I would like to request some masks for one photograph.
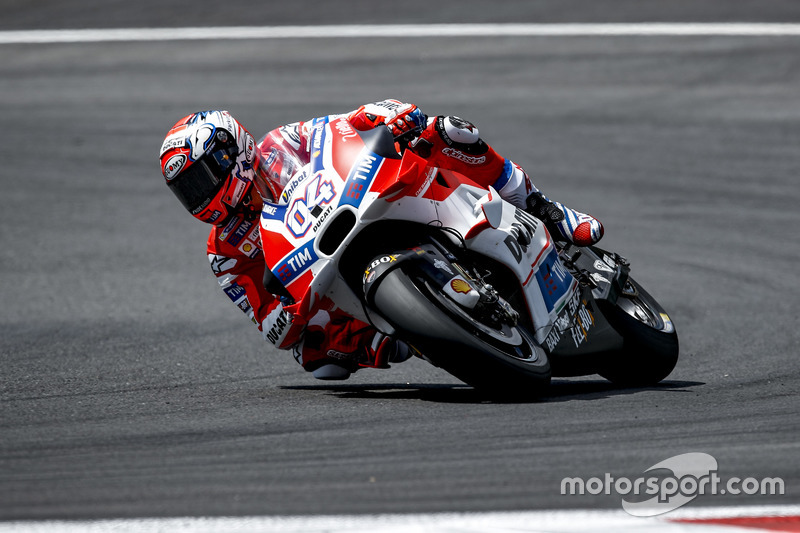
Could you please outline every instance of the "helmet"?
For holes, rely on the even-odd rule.
[[[205,111],[192,114],[178,121],[169,131],[160,149],[160,160],[162,173],[169,188],[194,217],[205,222],[222,226],[245,204],[249,203],[254,178],[255,142],[251,134],[226,111]]]

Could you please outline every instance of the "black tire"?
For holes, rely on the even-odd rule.
[[[545,353],[535,342],[532,335],[521,326],[505,326],[501,329],[492,329],[473,320],[446,296],[433,289],[420,279],[410,277],[399,267],[381,277],[371,300],[376,310],[397,329],[402,339],[407,340],[422,352],[428,360],[473,387],[497,394],[519,396],[538,396],[549,386],[551,374],[549,362]]]
[[[600,375],[616,384],[626,386],[647,386],[655,384],[666,378],[673,370],[677,362],[679,354],[678,338],[673,324],[661,306],[635,280],[629,279],[629,286],[633,288],[632,294],[620,296],[615,307],[603,308],[603,313],[609,322],[624,339],[623,349],[608,354],[604,359]]]

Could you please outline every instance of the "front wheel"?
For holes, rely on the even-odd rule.
[[[401,267],[386,273],[379,281],[370,302],[379,313],[399,332],[400,336],[422,351],[431,362],[473,387],[497,393],[517,395],[539,395],[548,387],[551,375],[549,362],[545,353],[525,328],[518,325],[505,324],[490,325],[478,319],[422,278],[407,274]]]
[[[613,383],[626,386],[644,386],[656,384],[668,376],[676,365],[679,353],[678,337],[671,319],[659,304],[634,279],[629,279],[624,292],[619,298],[615,306],[602,309],[611,326],[624,338],[623,348],[610,354],[604,359],[602,369],[599,374]]]

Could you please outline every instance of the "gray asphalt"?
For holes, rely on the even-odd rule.
[[[560,495],[562,477],[639,476],[653,464],[678,454],[703,451],[718,459],[720,477],[782,477],[785,496],[700,496],[691,506],[800,503],[798,283],[800,130],[800,38],[522,38],[187,42],[0,46],[0,115],[2,119],[0,274],[0,520],[16,519],[620,508],[620,495]],[[455,114],[473,120],[496,149],[524,166],[549,196],[596,215],[606,226],[604,245],[630,258],[634,274],[669,310],[679,331],[683,357],[663,385],[644,389],[617,389],[598,377],[554,380],[552,396],[536,403],[495,403],[419,360],[384,371],[363,371],[339,386],[320,383],[303,373],[288,353],[272,351],[216,285],[205,258],[206,228],[183,211],[161,182],[156,156],[164,134],[176,120],[198,108],[227,108],[255,133],[286,122],[346,110],[386,96],[412,101],[431,114]],[[681,2],[503,3],[488,16],[490,21],[800,20],[800,7],[795,2]],[[238,4],[197,2],[189,14],[153,3],[107,2],[101,9],[76,2],[9,2],[0,21],[0,29],[264,23],[265,7],[248,18]],[[359,1],[340,9],[306,9],[304,18],[285,7],[272,6],[270,23],[480,21],[481,2],[439,6],[358,13]]]

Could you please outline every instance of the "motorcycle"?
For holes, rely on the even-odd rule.
[[[493,391],[540,395],[545,393],[552,377],[598,374],[617,384],[636,387],[654,384],[668,376],[677,362],[679,349],[675,326],[663,307],[630,276],[630,263],[617,253],[555,241],[541,220],[503,200],[495,190],[482,188],[462,174],[431,166],[409,149],[400,154],[387,127],[358,132],[343,118],[323,118],[313,122],[311,161],[292,177],[277,202],[265,202],[260,221],[266,263],[265,286],[293,302],[286,309],[307,319],[331,304],[416,348],[416,354],[475,388]]]

